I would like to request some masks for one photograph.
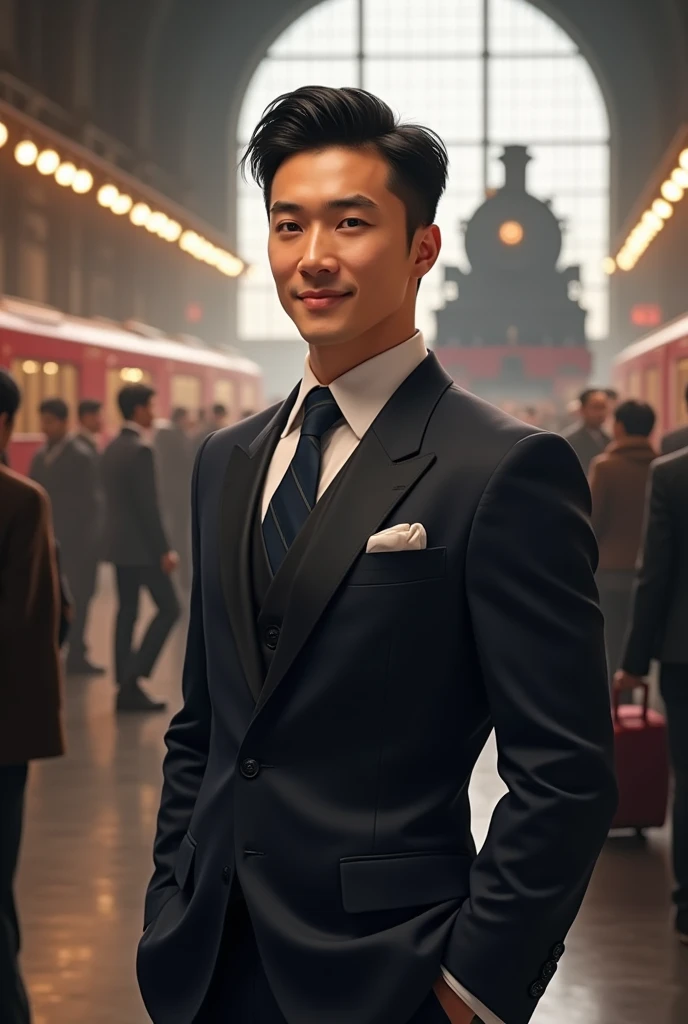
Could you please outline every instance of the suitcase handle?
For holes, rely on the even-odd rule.
[[[650,689],[649,684],[645,681],[640,681],[631,691],[641,688],[644,696],[643,703],[643,713],[642,717],[644,722],[647,721],[649,706],[649,699]],[[618,724],[619,718],[619,714],[620,698],[622,689],[614,688],[612,699],[614,721]],[[628,692],[627,688],[624,692]]]

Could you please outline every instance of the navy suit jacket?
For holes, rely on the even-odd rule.
[[[284,404],[212,435],[198,453],[192,486],[194,579],[183,685],[184,706],[169,726],[153,876],[148,892],[137,970],[145,1003],[155,1024],[190,1024],[201,1007],[217,961],[232,878],[238,874],[271,988],[289,1024],[403,1024],[427,996],[443,965],[508,1024],[527,1024],[556,968],[617,804],[603,634],[594,579],[596,548],[589,522],[590,493],[576,455],[562,438],[532,429],[456,387],[431,354],[397,390],[317,506],[286,557],[255,620],[250,567],[251,537],[266,471],[297,391]],[[497,736],[501,773],[510,791],[497,807],[486,844],[476,858],[467,793],[471,772],[493,726]],[[425,550],[365,554],[369,535],[399,522],[424,524],[429,542]]]

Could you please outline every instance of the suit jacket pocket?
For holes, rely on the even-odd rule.
[[[179,889],[189,891],[193,890],[193,868],[196,851],[196,842],[188,831],[182,840],[176,860],[174,873],[175,881]]]
[[[447,852],[422,852],[348,857],[340,859],[340,871],[343,906],[348,913],[389,910],[437,903],[455,899],[465,899],[468,894],[468,879],[472,858],[466,854]]]
[[[417,582],[445,577],[446,547],[437,547],[415,550],[372,553],[364,553],[359,559],[348,578],[347,583],[351,586],[369,586],[388,585]]]

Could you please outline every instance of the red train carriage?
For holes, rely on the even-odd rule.
[[[685,403],[685,392],[688,385],[688,315],[684,315],[626,348],[615,358],[615,381],[620,392],[624,397],[644,399],[654,407],[658,416],[658,435],[688,423],[688,414]]]
[[[24,473],[36,448],[42,443],[38,421],[38,406],[45,397],[62,397],[75,415],[79,399],[92,398],[103,401],[107,435],[112,435],[118,429],[117,393],[125,383],[148,382],[157,392],[156,407],[159,417],[167,417],[176,405],[195,411],[222,402],[228,409],[232,420],[238,419],[243,411],[259,411],[264,405],[260,367],[245,357],[208,348],[195,340],[172,339],[141,325],[122,326],[67,316],[51,308],[7,298],[0,300],[0,364],[10,368],[22,389],[23,399],[10,452],[13,467]]]

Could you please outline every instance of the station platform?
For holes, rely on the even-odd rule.
[[[144,1024],[149,1020],[139,996],[134,973],[135,950],[142,928],[144,891],[152,869],[151,849],[160,792],[164,734],[169,718],[180,705],[180,678],[185,628],[182,621],[162,657],[149,691],[170,701],[170,714],[115,717],[112,678],[68,679],[66,689],[67,757],[32,765],[18,893],[23,930],[23,967],[34,1011],[34,1024]],[[607,841],[582,911],[567,940],[567,953],[535,1016],[537,1024],[684,1024],[688,1021],[688,948],[679,947],[671,931],[668,830],[650,833],[646,843],[618,836]],[[493,807],[505,790],[496,772],[495,745],[490,741],[480,760],[471,788],[476,842],[483,843]],[[91,657],[97,663],[110,665],[114,610],[108,570],[104,568],[90,623]]]

